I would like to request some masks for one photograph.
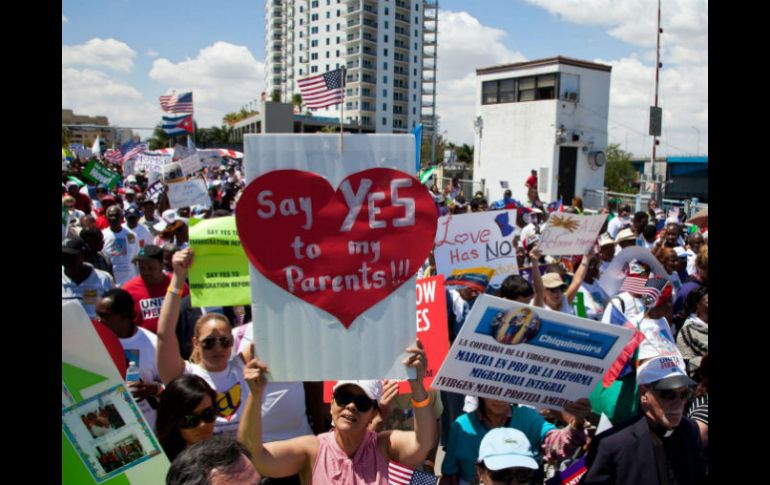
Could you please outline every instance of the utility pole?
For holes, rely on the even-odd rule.
[[[650,135],[653,136],[651,168],[651,172],[653,180],[653,188],[654,192],[652,195],[660,207],[662,203],[662,184],[659,184],[655,179],[656,148],[658,143],[658,138],[661,134],[662,118],[662,111],[658,106],[659,82],[659,74],[661,65],[660,60],[660,34],[663,32],[660,26],[661,16],[661,2],[658,0],[657,23],[657,37],[656,60],[655,93],[654,106],[650,108]]]
[[[700,141],[700,131],[697,127],[693,126],[692,127],[697,133],[698,138],[697,139],[697,146],[696,155],[700,155],[700,149],[699,151]]]

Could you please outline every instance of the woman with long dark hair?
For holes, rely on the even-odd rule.
[[[205,440],[213,435],[217,412],[214,406],[216,399],[216,393],[201,377],[194,375],[182,375],[169,383],[162,394],[157,411],[156,434],[165,453],[171,462],[187,446]]]

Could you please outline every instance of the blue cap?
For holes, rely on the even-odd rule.
[[[538,469],[538,465],[534,458],[528,438],[521,431],[511,428],[495,428],[488,432],[482,440],[479,450],[479,462],[483,462],[487,469],[495,471],[515,467],[534,469]]]

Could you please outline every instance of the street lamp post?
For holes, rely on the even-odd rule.
[[[479,135],[478,152],[478,165],[480,168],[481,162],[481,146],[483,126],[483,119],[479,114],[474,121],[474,126],[475,132]]]

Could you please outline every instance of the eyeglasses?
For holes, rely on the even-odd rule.
[[[334,400],[339,406],[343,407],[352,402],[354,403],[356,408],[361,412],[366,412],[376,405],[376,401],[372,400],[365,395],[354,395],[345,391],[338,390],[333,393]]]
[[[494,471],[489,470],[489,474],[492,481],[508,484],[513,482],[515,478],[516,483],[527,483],[533,478],[533,470],[524,468],[508,468],[506,469]]]
[[[218,342],[221,347],[225,349],[229,348],[233,342],[230,337],[209,337],[202,340],[201,343],[201,347],[205,350],[209,350],[213,349],[217,342]]]
[[[202,421],[208,424],[214,422],[217,416],[217,413],[213,406],[204,410],[199,414],[192,414],[183,416],[180,421],[179,427],[183,429],[191,429],[199,426],[200,422]]]
[[[661,399],[669,401],[673,401],[677,399],[677,398],[685,401],[689,401],[692,396],[692,392],[693,392],[691,388],[687,388],[679,392],[672,390],[666,390],[656,391],[658,395]]]

